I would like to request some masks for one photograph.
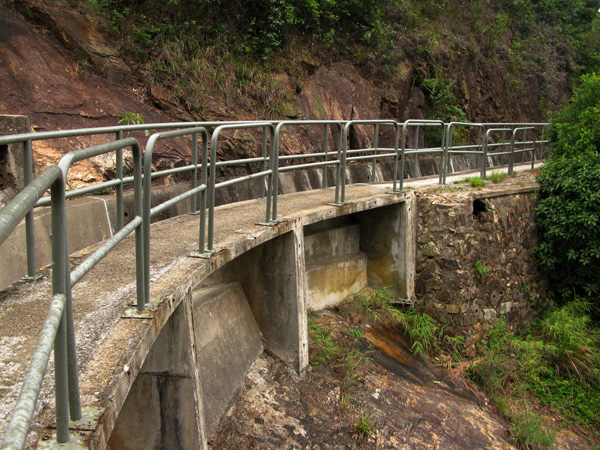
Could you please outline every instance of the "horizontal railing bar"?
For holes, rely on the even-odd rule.
[[[451,154],[465,154],[480,155],[484,153],[483,151],[464,151],[448,149],[448,153]]]
[[[88,128],[45,132],[27,133],[0,137],[0,145],[12,144],[30,140],[34,141],[56,139],[68,137],[96,135],[116,133],[120,131],[124,132],[135,131],[141,131],[159,129],[191,128],[200,126],[209,127],[214,127],[226,124],[231,124],[246,123],[242,121],[231,121],[227,122],[186,122],[164,123],[159,123],[132,125],[110,126],[111,127]]]
[[[529,152],[534,151],[536,149],[533,147],[529,148],[521,149],[516,149],[515,148],[514,153],[518,153]]]
[[[320,167],[332,165],[338,165],[342,162],[334,160],[329,161],[311,163],[308,163],[297,165],[281,167],[277,170],[280,172],[285,172],[289,171],[302,169],[312,167]]]
[[[194,165],[188,165],[186,166],[178,167],[170,169],[165,169],[160,171],[152,172],[151,175],[151,179],[154,179],[159,178],[163,176],[176,174],[185,172],[189,172],[194,170]],[[199,168],[202,165],[198,165]]]
[[[431,147],[433,148],[415,149],[411,148],[409,149],[405,149],[404,152],[405,155],[417,154],[438,153],[442,153],[444,149],[440,147],[434,148],[436,147]],[[399,153],[402,154],[402,150],[399,150]]]
[[[299,159],[304,159],[324,157],[326,156],[333,155],[331,156],[337,155],[337,152],[329,152],[327,153],[323,152],[319,152],[321,153],[300,154],[279,156],[279,161],[285,161]]]
[[[220,161],[215,163],[215,166],[218,167],[238,165],[242,165],[246,164],[253,163],[268,161],[269,159],[270,158],[255,157],[257,158],[240,159],[236,160]]]
[[[377,158],[395,157],[397,153],[376,153],[378,154],[370,155],[353,157],[347,158],[347,161],[353,161],[368,160],[372,160],[374,157]]]
[[[220,188],[226,187],[232,185],[242,182],[272,174],[273,170],[269,169],[269,170],[259,172],[246,176],[233,179],[218,183],[215,183],[215,189]]]

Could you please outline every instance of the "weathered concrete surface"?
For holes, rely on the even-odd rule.
[[[360,227],[357,223],[346,223],[342,222],[339,226],[333,224],[326,226],[331,222],[324,222],[325,226],[314,229],[314,227],[307,227],[304,232],[305,248],[305,257],[306,265],[309,266],[327,259],[334,258],[358,252],[359,251]]]
[[[368,283],[370,287],[377,288],[387,287],[397,296],[410,301],[414,300],[414,285],[417,230],[416,226],[417,212],[414,200],[408,198],[406,202],[376,210],[369,214],[361,213],[356,215],[356,219],[361,225],[360,247],[368,256]]]
[[[324,260],[320,262],[307,267],[307,276],[308,306],[313,309],[318,310],[337,304],[345,298],[358,292],[362,289],[367,286],[367,259],[366,254],[359,252],[348,254]]]
[[[306,228],[304,233],[307,285],[308,307],[317,310],[332,306],[367,286],[367,255],[359,251],[360,237],[360,226],[352,222],[346,221],[336,225],[337,220],[320,223]]]
[[[234,260],[243,261],[239,256],[254,248],[258,256],[263,250],[256,248],[276,238],[284,238],[280,243],[267,244],[280,247],[279,254],[290,251],[299,258],[304,258],[302,228],[311,223],[405,201],[412,193],[389,194],[380,186],[348,186],[347,195],[348,203],[341,207],[330,206],[334,193],[332,189],[280,197],[280,223],[272,228],[254,224],[264,219],[264,201],[258,200],[218,207],[215,219],[215,245],[225,249],[208,260],[188,258],[187,253],[197,248],[198,220],[197,216],[182,216],[155,224],[152,229],[151,278],[151,296],[160,302],[142,318],[127,312],[127,307],[134,302],[134,241],[131,237],[121,244],[73,289],[83,406],[98,409],[102,412],[93,431],[85,431],[85,439],[90,448],[104,448],[124,402],[157,336],[179,304],[190,299],[190,292],[216,270]],[[7,369],[2,371],[2,404],[0,422],[3,431],[11,407],[17,395],[22,374],[26,368],[50,298],[50,284],[47,269],[44,279],[36,283],[21,282],[2,294],[0,313],[0,335],[3,339],[1,362]],[[52,384],[49,379],[44,386],[38,411],[42,413],[31,435],[31,441],[53,433],[44,426],[53,422]],[[301,348],[306,331],[305,314],[294,314],[294,322],[285,322],[297,333],[291,343],[282,339],[289,347],[296,345],[293,357],[298,359],[298,368],[305,364],[307,348]],[[294,297],[292,307],[289,296],[277,294],[264,311],[302,311],[304,299]],[[293,279],[280,285],[278,292],[282,294],[291,286],[305,283],[304,274],[290,265],[282,281]],[[264,285],[270,285],[273,279],[264,268],[282,266],[277,258],[260,256]],[[280,338],[276,330],[272,330],[274,339]],[[252,295],[247,295],[252,307]],[[288,291],[291,296],[298,292]]]
[[[195,342],[198,366],[203,394],[203,404],[207,435],[211,436],[218,421],[234,401],[242,386],[248,370],[263,349],[260,333],[253,316],[241,285],[237,283],[225,283],[211,286],[194,291],[192,298],[193,302]]]
[[[163,448],[204,449],[204,419],[202,393],[198,381],[197,373],[199,364],[193,349],[193,343],[191,309],[189,303],[181,303],[158,336],[147,357],[128,395],[111,435],[108,446],[113,450]]]
[[[326,203],[333,201],[333,189],[284,196],[280,198],[280,223],[273,227],[254,225],[264,217],[264,201],[250,201],[218,207],[215,219],[215,245],[225,249],[208,260],[189,259],[186,254],[197,248],[198,222],[196,216],[183,216],[154,224],[152,229],[151,278],[151,296],[154,300],[148,312],[140,316],[130,306],[135,299],[134,241],[131,237],[121,244],[73,289],[79,364],[81,368],[82,401],[86,411],[93,411],[91,419],[73,425],[73,433],[91,448],[104,448],[113,429],[120,411],[140,370],[158,335],[179,305],[191,303],[191,292],[213,273],[233,261],[254,264],[255,259],[245,259],[241,255],[260,255],[262,244],[282,238],[281,242],[269,244],[278,247],[277,251],[290,251],[303,262],[304,254],[302,228],[313,223],[407,201],[413,193],[389,194],[389,185],[356,185],[347,188],[347,204],[337,208]],[[36,282],[21,282],[2,292],[0,298],[1,365],[0,432],[3,432],[47,309],[50,297],[49,269],[45,269],[43,280]],[[38,417],[30,435],[31,445],[40,437],[52,438],[53,410],[52,382],[47,376],[38,405]],[[301,342],[306,342],[306,315],[297,314],[295,328],[296,336],[287,343],[296,346],[295,354],[299,358],[298,367],[308,358]],[[305,300],[301,296],[292,303],[283,296],[275,296],[280,311],[304,310]],[[305,281],[303,272],[297,266],[285,269],[296,278],[286,286],[302,285]],[[278,259],[263,258],[260,267],[279,265]],[[93,250],[88,248],[71,261],[76,264]],[[264,276],[262,283],[270,283],[271,277]],[[51,363],[48,376],[53,372]]]

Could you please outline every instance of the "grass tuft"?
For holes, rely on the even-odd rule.
[[[471,187],[476,188],[478,189],[483,187],[487,184],[485,180],[478,176],[474,177],[469,177],[465,179],[466,182],[470,184]]]
[[[357,421],[353,426],[353,432],[361,439],[367,439],[373,435],[374,431],[374,425],[372,422],[372,415],[365,413],[361,413]]]

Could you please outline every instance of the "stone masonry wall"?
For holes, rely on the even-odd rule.
[[[464,333],[476,341],[484,325],[493,323],[502,316],[511,327],[529,324],[534,317],[532,305],[543,301],[547,298],[545,285],[539,276],[534,251],[537,241],[534,219],[534,210],[537,187],[533,181],[525,182],[521,181],[513,186],[506,186],[507,182],[478,191],[470,189],[446,191],[440,189],[418,193],[419,225],[415,292],[420,305],[428,309],[439,322],[449,324],[448,331]]]

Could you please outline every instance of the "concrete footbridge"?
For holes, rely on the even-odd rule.
[[[218,422],[234,400],[252,363],[267,348],[301,375],[308,366],[307,309],[323,309],[366,287],[392,286],[395,296],[413,303],[417,227],[414,189],[406,189],[405,176],[431,171],[429,177],[410,179],[410,187],[452,182],[455,168],[485,177],[492,166],[507,172],[532,168],[543,153],[545,124],[486,124],[371,120],[152,124],[0,136],[0,151],[22,155],[24,172],[22,189],[0,212],[0,254],[5,265],[26,278],[6,281],[0,295],[0,435],[4,436],[1,448],[205,448]],[[32,156],[35,143],[75,136],[83,142],[87,136],[105,136],[106,142],[71,152],[34,178]],[[79,161],[107,154],[116,156],[115,178],[89,187],[68,191],[69,170]],[[192,158],[188,166],[159,171],[151,165],[156,142],[183,137],[190,139]],[[258,156],[225,162],[216,156],[224,137],[242,130],[257,134]],[[280,155],[280,134],[303,129],[319,130],[323,147],[297,155]],[[174,174],[187,174],[188,184],[158,189],[151,180]],[[364,148],[350,148],[350,133],[357,127],[370,130],[373,137]],[[245,173],[221,178],[223,167],[242,167]],[[436,138],[424,140],[418,138],[427,129],[439,130]],[[152,132],[143,149],[135,133]],[[124,175],[123,156],[131,161],[132,175]],[[96,192],[111,188],[116,194],[98,199]],[[25,253],[22,270],[17,261]]]

